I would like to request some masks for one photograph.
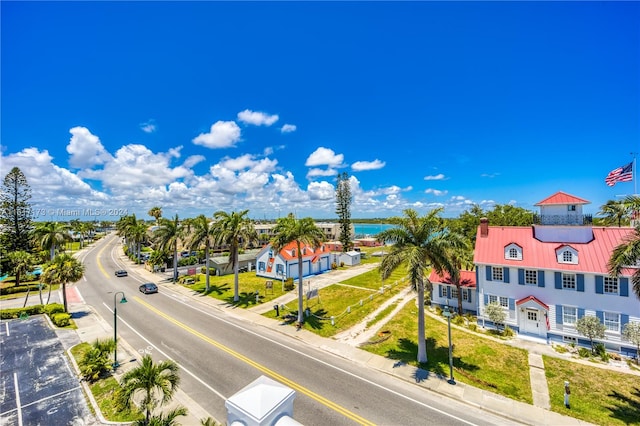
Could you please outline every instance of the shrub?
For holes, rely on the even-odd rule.
[[[6,309],[0,310],[0,319],[14,319],[19,318],[22,313],[29,315],[35,315],[43,313],[43,305],[33,305],[22,308],[18,308]]]
[[[442,315],[442,308],[440,306],[436,306],[436,315]]]
[[[568,350],[565,346],[557,345],[553,345],[553,349],[557,352],[560,353],[564,353],[568,352]]]
[[[477,331],[477,324],[475,323],[470,323],[469,322],[468,327],[471,331]]]
[[[50,315],[53,324],[59,327],[64,327],[70,325],[71,321],[70,322],[71,315],[67,313],[58,313]]]
[[[337,263],[333,262],[331,264],[331,269],[333,270],[337,269],[338,265],[337,267]]]
[[[586,358],[590,356],[590,352],[589,349],[581,347],[578,350],[578,355],[583,358]]]
[[[109,356],[115,346],[114,339],[107,339],[105,340],[96,340],[93,344],[90,350],[88,350],[78,364],[82,375],[84,379],[92,382],[100,378],[101,375],[109,371],[111,364]]]
[[[294,287],[295,287],[293,278],[290,277],[285,280],[284,288],[286,292],[294,289]]]
[[[512,337],[516,334],[515,333],[509,326],[505,326],[504,331],[503,329],[502,335],[505,337]]]
[[[44,305],[43,310],[43,312],[50,316],[54,314],[60,313],[64,313],[64,307],[62,304],[56,303],[51,303],[53,304]]]
[[[345,265],[343,261],[340,262],[340,267],[344,267],[344,265]]]
[[[603,361],[607,362],[609,358],[609,356],[606,351],[605,345],[602,343],[596,343],[594,346],[594,351],[596,355],[600,357]]]
[[[14,286],[4,288],[0,288],[0,295],[5,295],[19,293],[26,293],[30,287],[32,291],[36,290],[37,292],[39,283],[33,283],[33,284]]]
[[[465,322],[465,320],[463,316],[457,315],[452,318],[452,322],[457,325],[463,325]]]

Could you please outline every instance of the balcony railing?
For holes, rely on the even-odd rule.
[[[533,223],[537,225],[568,225],[573,226],[592,225],[592,215],[588,214],[582,215],[543,215],[533,214]]]

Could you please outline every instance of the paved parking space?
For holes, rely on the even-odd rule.
[[[78,379],[73,371],[65,354],[64,349],[56,334],[49,326],[43,314],[21,320],[0,321],[0,425],[78,425],[97,424],[88,407]]]

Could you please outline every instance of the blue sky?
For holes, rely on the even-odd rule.
[[[488,210],[495,203],[510,203],[536,211],[535,203],[560,190],[592,201],[584,210],[593,214],[608,200],[634,192],[634,182],[605,186],[606,173],[633,160],[630,153],[640,151],[640,3],[630,2],[18,2],[1,1],[1,175],[19,166],[31,184],[36,220],[72,219],[76,211],[87,221],[93,215],[115,219],[123,211],[148,219],[151,206],[162,206],[164,216],[189,217],[248,208],[253,219],[272,218],[295,212],[298,216],[335,217],[335,175],[346,171],[351,178],[353,218],[388,217],[411,207],[422,213],[443,206],[444,216],[453,217],[475,203]]]

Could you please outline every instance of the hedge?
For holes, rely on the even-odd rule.
[[[33,315],[43,314],[47,314],[53,320],[53,316],[57,315],[64,312],[64,308],[62,304],[56,303],[45,305],[33,305],[22,308],[16,308],[6,309],[0,310],[0,319],[17,319],[24,313],[30,316]],[[64,315],[69,315],[69,319],[70,317],[69,313]]]

